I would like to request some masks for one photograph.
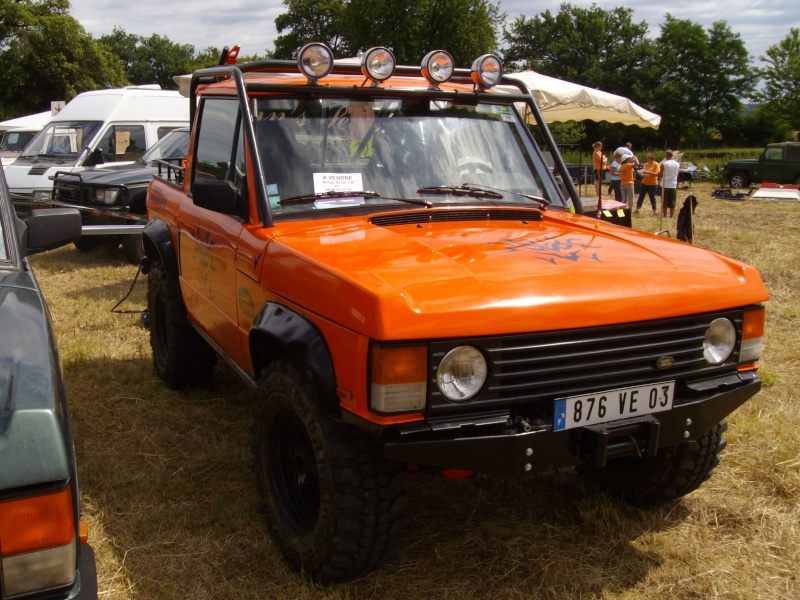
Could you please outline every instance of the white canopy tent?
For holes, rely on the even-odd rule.
[[[49,110],[31,115],[19,117],[0,122],[0,131],[5,131],[11,129],[26,127],[27,128],[41,128],[49,122],[53,115],[53,113]]]
[[[507,77],[525,83],[530,90],[546,122],[557,122],[590,120],[638,126],[644,128],[659,128],[661,117],[641,107],[624,97],[551,77],[528,70],[517,73],[507,74]]]

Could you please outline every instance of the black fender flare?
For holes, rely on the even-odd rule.
[[[342,418],[338,397],[336,393],[336,378],[331,355],[323,334],[313,322],[301,313],[276,302],[265,302],[252,321],[249,337],[250,352],[255,375],[277,359],[283,357],[297,360],[310,370],[314,385],[318,390],[325,412],[335,419]]]
[[[148,222],[143,229],[142,233],[145,258],[142,259],[143,272],[146,274],[149,270],[149,265],[156,261],[161,261],[164,265],[168,274],[172,277],[178,278],[179,274],[178,262],[176,252],[169,229],[166,223],[160,219],[155,219]]]

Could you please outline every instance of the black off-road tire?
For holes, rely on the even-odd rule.
[[[125,258],[130,264],[138,265],[144,255],[143,238],[142,234],[136,234],[132,235],[122,235],[122,247]]]
[[[697,489],[713,475],[714,469],[719,463],[719,455],[724,449],[727,443],[723,435],[727,428],[727,421],[722,421],[698,439],[675,446],[661,449],[655,457],[627,458],[611,461],[603,468],[584,465],[578,470],[595,481],[609,493],[633,504],[644,506],[656,506],[669,503]]]
[[[158,375],[169,388],[176,389],[207,386],[213,379],[214,368],[217,358],[216,353],[189,323],[178,282],[166,272],[163,262],[155,262],[148,276],[148,313],[151,345],[155,369]]]
[[[735,171],[731,176],[730,180],[730,184],[732,188],[745,188],[749,187],[750,183],[750,176],[746,172],[740,171]]]
[[[277,362],[263,372],[257,389],[254,410],[253,447],[257,484],[263,500],[268,531],[275,543],[291,566],[310,580],[325,584],[350,580],[378,568],[395,555],[407,520],[406,473],[404,465],[381,458],[376,443],[362,432],[332,419],[320,409],[310,375],[292,363]]]

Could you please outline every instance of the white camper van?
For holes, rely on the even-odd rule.
[[[0,156],[3,166],[8,165],[15,161],[22,151],[38,132],[41,131],[42,127],[20,127],[7,130],[3,133],[2,140],[0,140]]]
[[[32,202],[46,202],[50,200],[53,182],[51,178],[57,171],[70,172],[88,167],[101,167],[110,163],[133,162],[157,140],[172,129],[189,125],[189,100],[175,91],[161,90],[157,84],[86,92],[75,97],[34,137],[14,163],[5,168],[7,182],[18,210],[26,211],[25,206]]]

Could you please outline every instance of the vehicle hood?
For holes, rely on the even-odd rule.
[[[0,491],[42,483],[67,480],[70,472],[68,450],[71,444],[64,401],[64,391],[48,313],[33,277],[27,272],[0,272],[0,402]]]
[[[736,159],[725,162],[724,168],[737,167],[750,166],[754,166],[759,163],[759,159]]]
[[[401,339],[502,334],[585,327],[671,317],[743,306],[768,300],[768,294],[757,272],[750,266],[685,243],[564,212],[548,211],[540,221],[535,211],[515,220],[460,220],[459,211],[452,211],[443,222],[409,222],[380,226],[367,219],[335,225],[280,230],[274,242],[268,246],[263,278],[279,295],[296,300],[303,308],[377,339]]]
[[[146,166],[139,163],[119,165],[96,170],[94,169],[80,172],[81,182],[95,186],[132,185],[142,183],[147,183],[153,178],[157,171],[155,167]],[[77,180],[77,177],[69,177],[64,181]]]

